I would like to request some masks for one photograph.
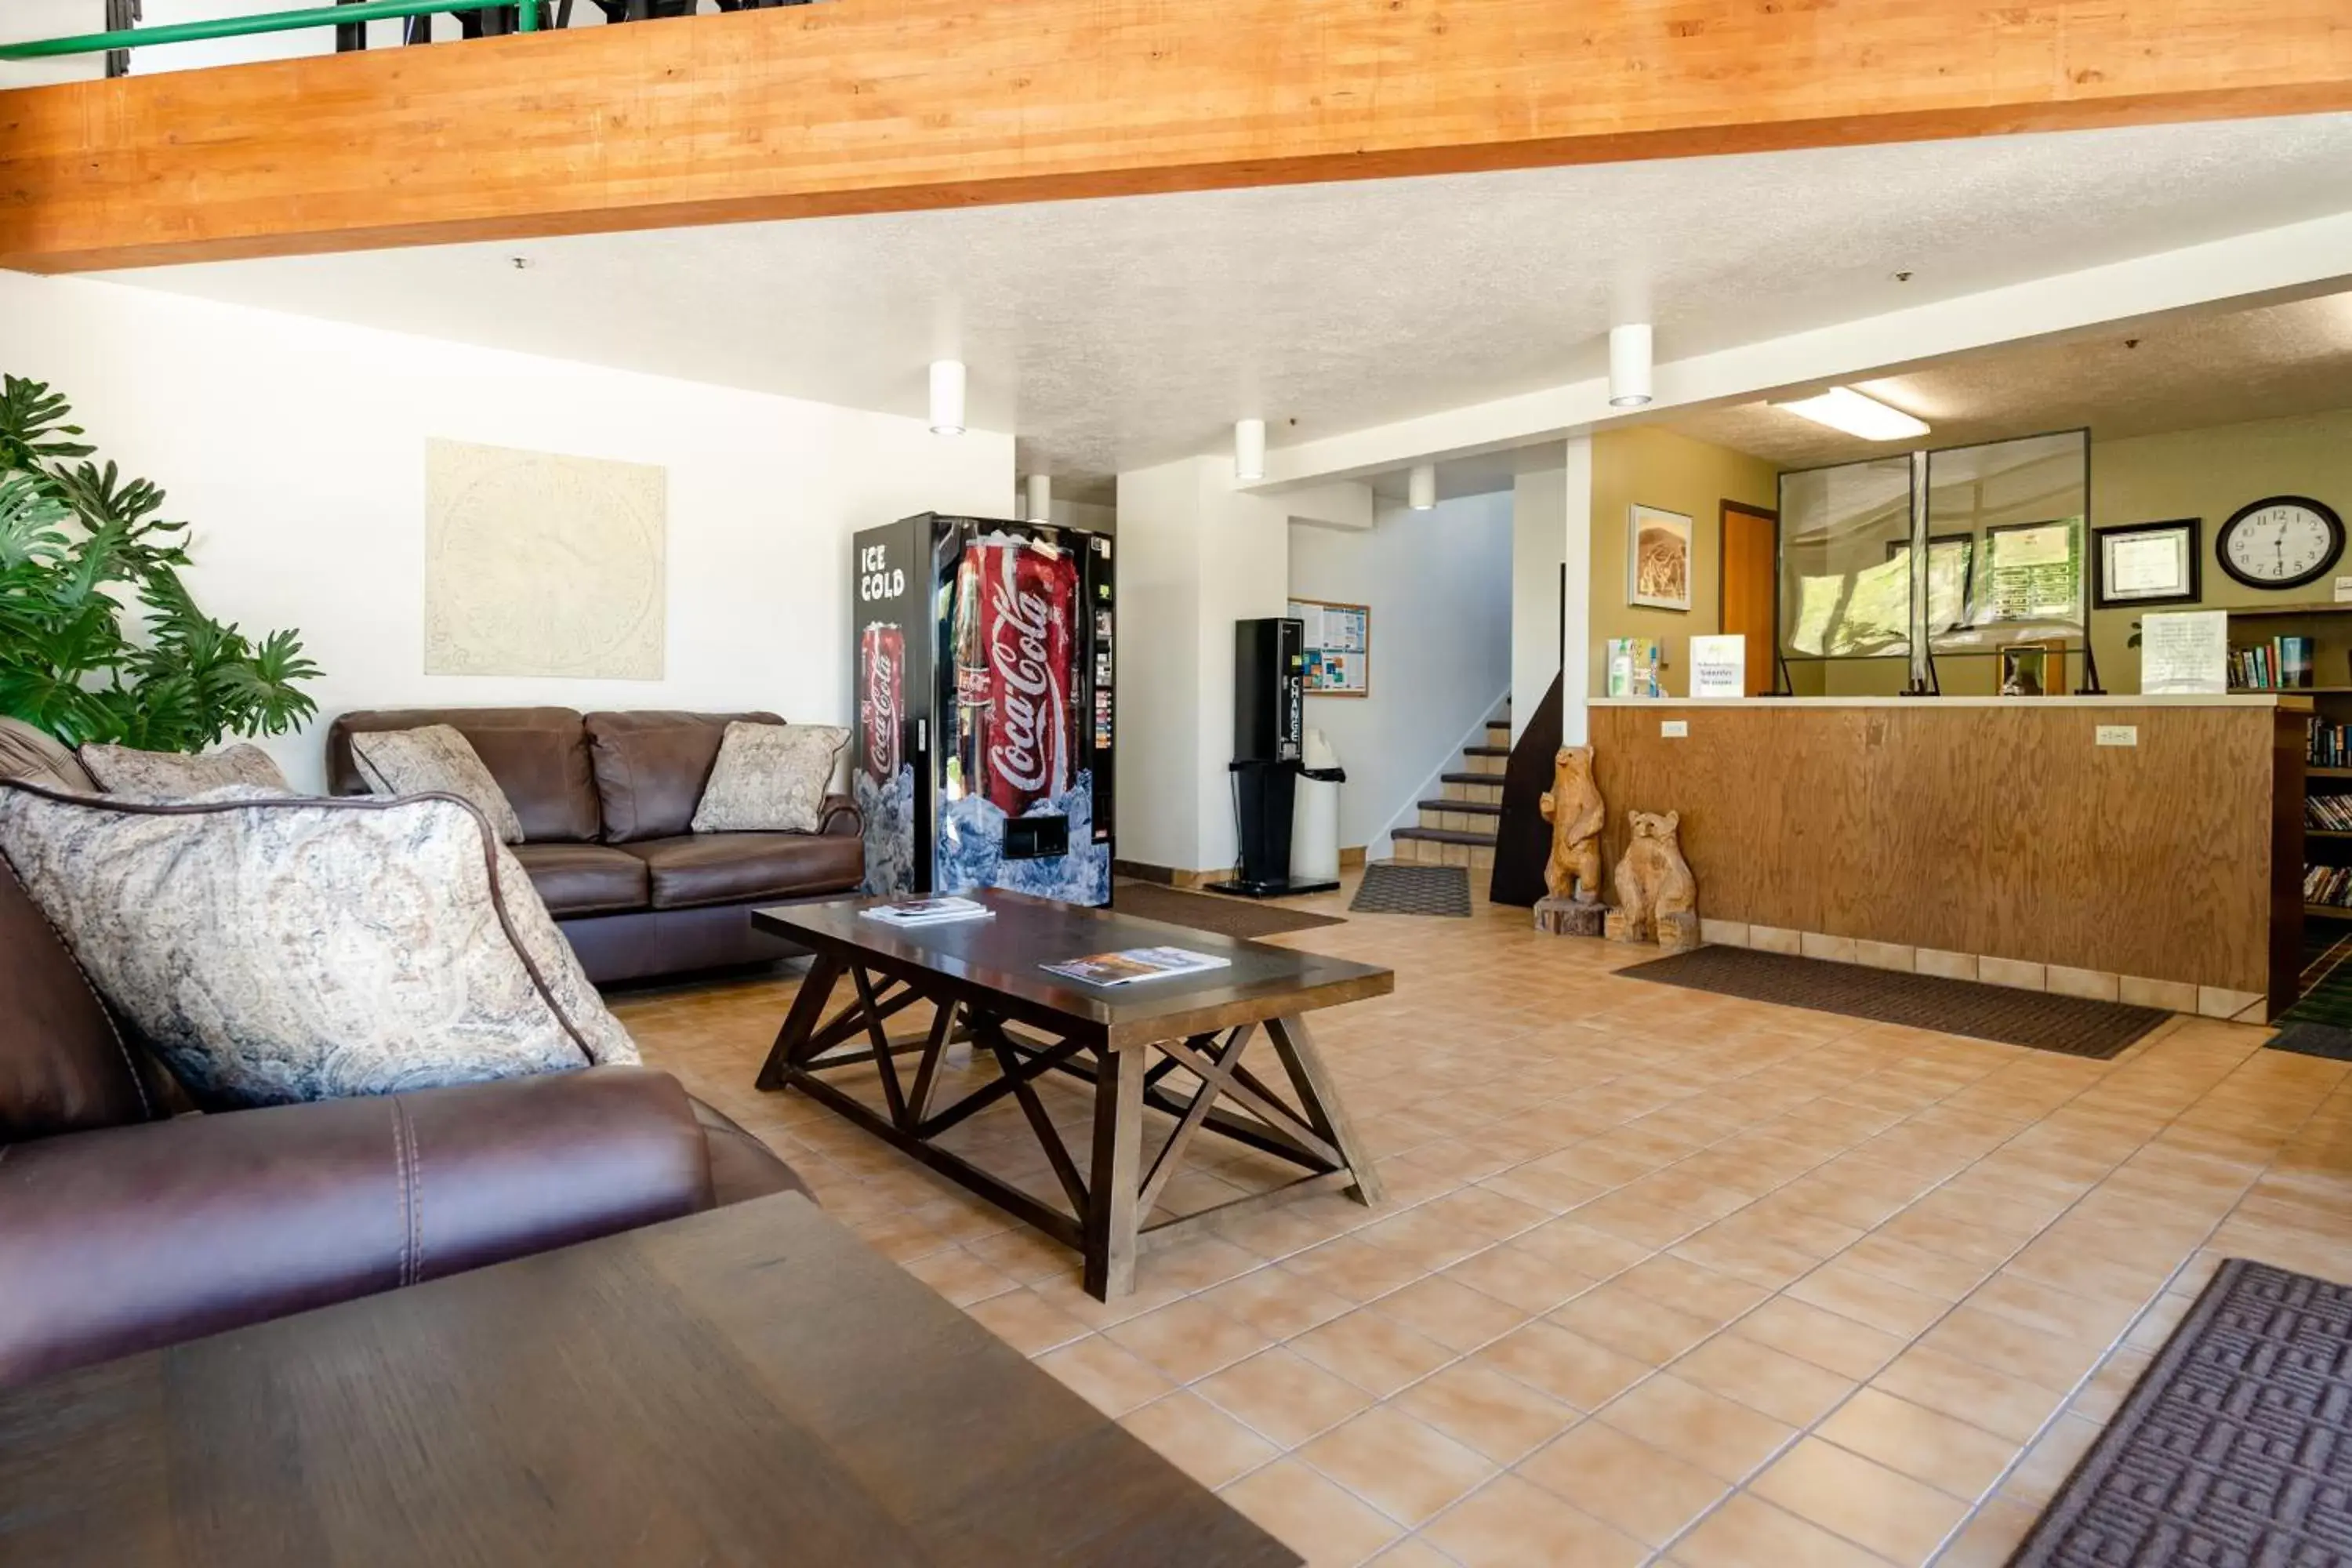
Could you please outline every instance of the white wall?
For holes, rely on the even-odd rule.
[[[51,383],[69,398],[100,454],[167,490],[166,514],[194,524],[192,587],[209,613],[254,631],[295,626],[326,676],[310,689],[324,718],[355,707],[548,703],[580,708],[769,708],[796,721],[849,722],[849,537],[856,530],[927,509],[992,515],[1010,491],[1013,446],[1008,434],[933,437],[920,421],[320,321],[110,284],[0,273],[0,370]],[[423,675],[424,440],[430,436],[666,466],[667,472],[669,605],[666,677],[653,683]],[[320,739],[315,734],[271,743],[299,787],[321,778]]]
[[[1347,847],[1369,847],[1377,858],[1389,828],[1409,811],[1433,773],[1460,766],[1459,749],[1465,734],[1490,714],[1511,678],[1514,639],[1514,506],[1508,492],[1448,500],[1426,513],[1383,502],[1372,529],[1356,533],[1294,523],[1289,535],[1291,595],[1370,605],[1371,635],[1370,695],[1362,699],[1309,696],[1305,721],[1324,732],[1339,753],[1349,778],[1341,791],[1340,843]],[[1556,608],[1545,607],[1545,625],[1556,625]]]

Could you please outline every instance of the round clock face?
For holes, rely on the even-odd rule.
[[[2332,570],[2343,553],[2347,536],[2337,513],[2323,503],[2305,497],[2281,496],[2256,501],[2240,510],[2224,524],[2216,539],[2220,563],[2231,577],[2251,586],[2272,589],[2290,588],[2310,583]]]

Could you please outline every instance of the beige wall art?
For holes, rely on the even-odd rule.
[[[525,676],[656,680],[665,676],[667,475],[662,468],[438,439],[426,440],[425,674],[434,675]]]

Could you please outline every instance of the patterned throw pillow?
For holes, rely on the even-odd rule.
[[[80,760],[100,786],[109,794],[137,799],[162,801],[184,799],[229,785],[246,785],[282,795],[294,793],[276,763],[257,746],[247,743],[206,754],[148,752],[114,744],[90,743],[80,748]]]
[[[219,1109],[383,1093],[639,1059],[634,1043],[604,1005],[520,868],[472,808],[456,801],[272,797],[247,785],[171,805],[68,795],[0,781],[0,849],[111,1007],[143,1036],[201,1104]]]
[[[358,733],[350,738],[355,764],[374,795],[394,797],[436,793],[454,795],[472,804],[490,824],[503,844],[522,843],[523,832],[511,805],[470,743],[451,725],[432,725],[412,730]]]
[[[752,723],[738,721],[727,725],[720,749],[690,826],[693,832],[754,831],[819,832],[823,824],[823,805],[838,757],[849,736],[846,729],[826,726]]]

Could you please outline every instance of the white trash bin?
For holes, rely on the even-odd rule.
[[[1303,771],[1297,781],[1293,828],[1290,876],[1294,882],[1338,880],[1339,870],[1339,786],[1346,779],[1336,754],[1321,731],[1310,728],[1306,731],[1302,753]]]

